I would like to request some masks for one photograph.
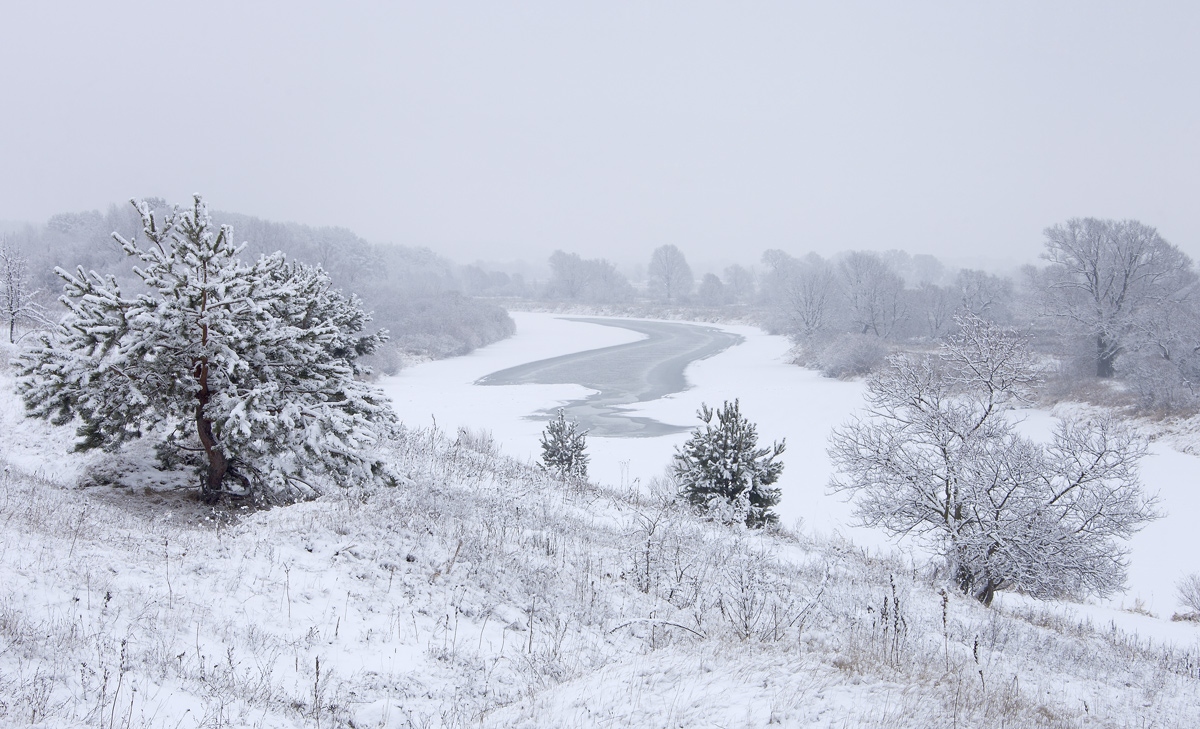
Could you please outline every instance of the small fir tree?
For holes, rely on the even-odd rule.
[[[542,451],[541,468],[564,480],[586,480],[588,456],[585,452],[587,431],[579,429],[577,422],[565,420],[564,412],[560,407],[556,417],[550,420],[542,434],[541,443]]]
[[[778,441],[769,448],[757,448],[758,437],[756,426],[741,415],[739,400],[734,400],[715,412],[705,404],[701,406],[697,416],[705,425],[697,428],[687,442],[677,449],[673,464],[673,474],[681,486],[681,494],[694,506],[704,511],[731,513],[730,521],[744,521],[748,527],[757,528],[777,522],[779,517],[769,510],[779,502],[781,491],[770,486],[778,480],[784,465],[779,459],[785,449],[785,440]]]
[[[159,218],[145,201],[134,203],[142,219],[145,242],[113,236],[138,264],[133,269],[146,290],[134,297],[124,295],[114,276],[57,270],[66,283],[62,301],[70,310],[61,323],[18,357],[19,384],[29,415],[46,417],[59,426],[78,418],[79,450],[100,447],[110,451],[148,431],[165,432],[169,443],[202,455],[201,495],[210,504],[224,492],[286,498],[315,495],[327,483],[346,484],[389,478],[386,468],[372,453],[396,420],[384,395],[355,377],[363,371],[357,361],[384,340],[384,334],[359,335],[369,318],[355,298],[341,295],[321,269],[289,262],[279,253],[248,263],[241,262],[228,225],[215,231],[201,197],[196,196],[191,209],[174,208]]]

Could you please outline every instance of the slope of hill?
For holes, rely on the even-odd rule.
[[[154,472],[148,447],[121,454],[66,455],[71,433],[21,418],[9,373],[0,376],[0,671],[0,723],[9,726],[195,727],[720,726],[877,727],[1185,727],[1200,713],[1200,652],[1064,617],[1050,605],[987,609],[950,592],[922,565],[867,556],[854,545],[781,532],[752,532],[699,519],[677,505],[662,485],[636,493],[603,487],[569,488],[500,453],[483,433],[409,430],[389,450],[407,479],[401,487],[372,491],[353,489],[317,501],[266,511],[203,507],[179,487],[190,474]]]

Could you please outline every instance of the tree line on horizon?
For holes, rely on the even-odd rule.
[[[281,252],[291,260],[321,268],[336,286],[358,297],[371,316],[371,327],[388,331],[390,339],[367,359],[375,369],[393,375],[407,358],[441,358],[460,355],[511,335],[516,329],[505,308],[467,293],[462,268],[427,248],[371,244],[344,227],[314,227],[293,223],[278,223],[243,214],[212,211],[215,225],[231,225],[238,242],[247,243],[242,255],[251,258]],[[7,338],[14,342],[20,333],[31,331],[58,319],[63,284],[55,269],[82,269],[113,276],[134,290],[141,284],[129,272],[124,251],[112,239],[114,233],[131,239],[140,236],[143,224],[135,207],[113,205],[105,212],[91,211],[53,215],[43,226],[28,226],[0,237],[0,315]],[[144,200],[160,216],[170,210],[165,200],[151,197]]]
[[[667,309],[709,319],[725,312],[760,324],[771,333],[787,335],[796,345],[796,361],[833,377],[861,376],[876,370],[890,351],[934,346],[954,330],[955,316],[969,315],[1031,335],[1033,350],[1058,362],[1060,382],[1120,381],[1135,405],[1149,410],[1191,412],[1200,405],[1200,281],[1193,261],[1149,226],[1137,221],[1079,218],[1046,228],[1041,265],[1028,264],[1012,275],[975,269],[950,269],[934,256],[900,251],[848,251],[829,258],[813,253],[798,257],[779,249],[766,250],[757,265],[731,264],[719,275],[707,272],[697,281],[681,249],[671,244],[654,249],[647,264],[645,284],[636,287],[608,259],[589,259],[559,250],[549,256],[550,277],[526,296],[540,300],[650,313]]]
[[[1034,350],[1058,362],[1062,382],[1119,381],[1136,406],[1166,412],[1190,412],[1200,406],[1200,301],[1194,262],[1150,226],[1132,220],[1075,219],[1046,228],[1042,265],[1029,264],[1013,274],[947,267],[934,256],[900,251],[849,251],[827,258],[814,253],[798,256],[779,249],[766,250],[756,262],[737,263],[697,277],[680,247],[668,244],[653,249],[636,284],[611,261],[557,250],[548,257],[545,277],[491,269],[483,263],[456,265],[427,248],[373,245],[345,228],[313,228],[292,223],[276,223],[241,214],[213,212],[215,221],[232,224],[255,256],[283,250],[290,258],[321,267],[338,286],[359,296],[379,327],[388,329],[393,339],[371,359],[377,369],[393,374],[406,356],[441,358],[461,354],[512,334],[515,329],[503,306],[533,303],[601,307],[616,313],[713,318],[732,316],[761,324],[769,332],[788,336],[796,344],[796,362],[832,377],[862,376],[878,368],[890,351],[931,346],[951,332],[954,315],[969,314],[1029,333]],[[120,274],[122,254],[111,242],[110,233],[135,234],[139,222],[127,207],[112,206],[104,215],[96,211],[55,215],[43,226],[7,234],[0,245],[0,315],[11,340],[53,310],[62,287],[53,270],[61,264]]]

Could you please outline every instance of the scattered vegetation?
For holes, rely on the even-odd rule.
[[[707,722],[846,726],[1169,726],[1197,711],[1198,655],[1036,608],[990,609],[939,591],[939,579],[905,560],[868,557],[852,545],[700,519],[668,489],[631,493],[597,487],[563,489],[543,471],[500,456],[486,438],[409,429],[385,451],[405,477],[404,486],[352,489],[286,508],[263,511],[205,507],[168,491],[134,495],[124,486],[75,489],[6,468],[0,485],[0,628],[0,717],[6,725],[74,725],[130,727],[264,725],[441,727],[551,725],[692,726]]]

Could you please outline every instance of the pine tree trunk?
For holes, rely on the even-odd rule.
[[[212,430],[212,421],[205,416],[204,411],[211,395],[208,385],[208,364],[203,361],[197,365],[197,370],[200,388],[197,394],[196,418],[197,432],[208,459],[208,466],[206,476],[201,486],[201,501],[206,504],[215,504],[219,499],[223,483],[228,467],[228,462],[217,442]]]

